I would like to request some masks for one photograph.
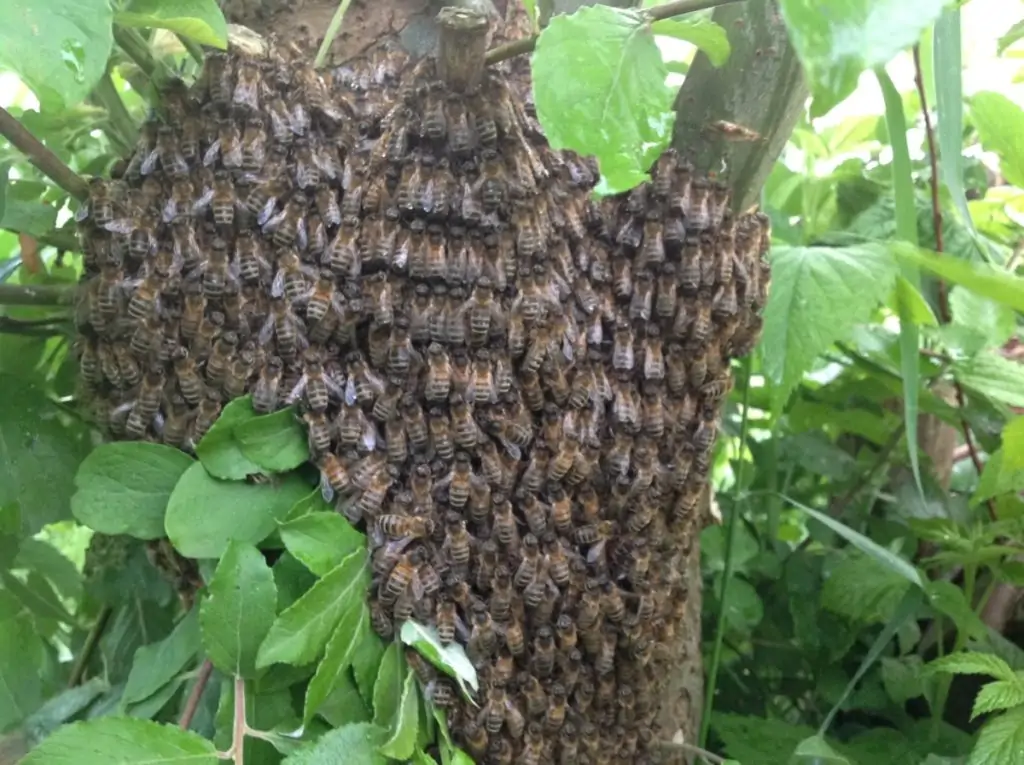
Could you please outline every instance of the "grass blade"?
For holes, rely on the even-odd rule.
[[[967,203],[963,181],[962,157],[963,110],[960,11],[957,7],[945,10],[936,23],[933,34],[933,68],[935,79],[935,102],[938,119],[938,135],[940,151],[942,180],[948,188],[962,220],[973,232],[974,227]]]

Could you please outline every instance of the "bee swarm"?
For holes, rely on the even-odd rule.
[[[588,197],[597,171],[592,162],[548,148],[535,118],[500,76],[482,69],[487,22],[468,12],[445,9],[439,55],[399,74],[397,65],[339,69],[330,82],[287,51],[262,59],[212,53],[196,88],[165,93],[166,122],[149,122],[122,180],[95,182],[80,222],[86,258],[78,347],[85,398],[114,438],[148,439],[191,450],[230,399],[249,392],[260,413],[295,403],[307,426],[311,460],[320,468],[324,496],[369,533],[373,574],[370,608],[374,629],[386,640],[406,618],[436,627],[443,641],[463,644],[480,677],[477,706],[463,699],[450,680],[407,651],[430,698],[447,709],[453,734],[479,763],[635,763],[654,757],[656,707],[687,596],[681,564],[702,524],[697,509],[707,478],[720,406],[731,385],[729,360],[749,352],[757,337],[767,286],[768,221],[761,215],[732,217],[724,187],[697,176],[670,152],[655,165],[652,182],[619,199],[596,203]],[[387,114],[368,100],[375,87],[390,92]]]

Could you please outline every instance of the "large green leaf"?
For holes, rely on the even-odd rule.
[[[0,5],[0,64],[16,72],[35,92],[42,103],[52,108],[75,105],[86,97],[103,74],[112,48],[112,11],[108,0],[5,0]]]
[[[34,383],[15,376],[0,373],[0,502],[0,506],[16,503],[20,506],[23,531],[32,536],[45,525],[69,518],[69,499],[72,493],[75,470],[87,452],[87,445],[82,433],[74,427],[64,427],[57,416],[57,410]]]
[[[200,647],[198,614],[193,608],[176,626],[173,632],[161,641],[140,647],[136,652],[132,666],[122,697],[122,704],[127,705],[144,700],[153,695],[173,679],[194,658]]]
[[[232,401],[225,407],[213,425],[196,446],[196,454],[208,472],[215,477],[228,480],[241,480],[252,474],[257,474],[261,472],[260,466],[245,456],[235,436],[235,428],[240,424],[256,417],[251,405],[251,398],[247,396]]]
[[[164,518],[170,497],[179,479],[194,462],[189,456],[169,446],[143,442],[123,442],[100,445],[84,459],[75,476],[76,492],[71,499],[71,509],[76,519],[89,528],[109,535],[126,534],[142,539],[157,539],[164,536]]]
[[[230,542],[221,559],[209,587],[209,596],[202,602],[200,616],[203,644],[213,665],[226,674],[246,678],[254,677],[256,658],[260,645],[274,623],[277,603],[277,592],[272,572],[261,553],[253,546],[237,542]]]
[[[674,122],[673,92],[666,84],[667,71],[646,18],[641,12],[600,6],[584,7],[572,14],[555,16],[539,37],[532,61],[534,96],[538,118],[553,149],[569,149],[597,157],[603,177],[597,191],[612,194],[627,190],[648,179],[648,169],[669,143]]]
[[[388,735],[386,730],[376,725],[368,723],[353,723],[329,732],[316,741],[312,746],[303,749],[285,758],[281,765],[327,765],[331,763],[359,763],[359,765],[387,765],[388,759],[378,752],[378,748],[386,740]]]
[[[44,642],[33,627],[29,618],[5,618],[0,621],[0,730],[7,730],[23,720],[39,708],[44,698],[43,680],[38,669],[44,661]],[[19,609],[17,602],[11,597],[13,609]]]
[[[164,725],[147,721],[121,717],[108,717],[102,719],[76,723],[58,730],[21,760],[21,765],[139,765],[144,763],[164,765],[217,765],[218,757],[213,742],[172,725]]]
[[[34,201],[24,201],[9,195],[0,218],[0,228],[16,232],[29,234],[35,237],[40,237],[51,232],[55,227],[58,211],[54,206]]]
[[[325,654],[307,688],[305,700],[304,720],[307,724],[325,701],[329,698],[351,663],[359,642],[364,638],[369,618],[368,606],[364,603],[353,603],[343,614],[326,647]],[[358,697],[358,693],[353,683],[353,690]]]
[[[304,514],[282,523],[278,529],[286,548],[315,574],[321,577],[334,568],[351,552],[362,548],[366,543],[365,536],[352,527],[344,517],[335,512],[317,511]],[[317,489],[311,499],[312,503],[323,505],[323,500]]]
[[[1024,377],[1020,364],[1009,360],[993,352],[986,352],[954,364],[953,369],[954,375],[960,383],[981,393],[993,401],[1004,403],[1016,407],[1024,407]]]
[[[380,747],[381,753],[393,759],[400,760],[407,760],[413,753],[416,741],[419,717],[419,700],[414,673],[410,670],[406,673],[399,706],[391,727],[391,738]]]
[[[721,67],[729,57],[730,46],[727,34],[722,27],[706,18],[698,17],[684,17],[677,19],[668,19],[656,21],[651,25],[654,33],[691,43],[704,52],[714,67]]]
[[[974,225],[967,203],[964,185],[962,148],[963,134],[963,120],[961,12],[959,8],[947,8],[936,23],[933,34],[934,45],[933,52],[935,91],[935,105],[938,118],[938,134],[941,160],[940,167],[942,177],[958,210],[963,223],[973,230]]]
[[[765,310],[764,333],[761,348],[765,373],[776,385],[776,402],[781,405],[817,356],[836,342],[847,338],[855,325],[868,319],[875,308],[892,290],[896,274],[895,265],[882,246],[862,245],[843,248],[817,247],[777,247],[772,252],[772,290]]]
[[[1024,751],[1024,706],[1020,706],[994,718],[983,727],[968,761],[968,765],[1002,765],[1020,760],[1020,752]]]
[[[414,648],[438,668],[456,679],[464,691],[467,685],[475,692],[479,686],[476,670],[466,654],[464,648],[457,643],[443,645],[435,628],[409,620],[404,623],[400,631],[400,638],[402,642]]]
[[[244,456],[268,472],[283,472],[292,470],[308,460],[308,443],[305,433],[292,407],[274,413],[257,417],[236,424],[234,428],[234,436]]]
[[[401,702],[404,679],[408,670],[404,657],[401,643],[396,641],[389,644],[384,653],[373,689],[373,701],[374,723],[386,727],[390,726],[398,712]]]
[[[222,481],[210,476],[200,463],[194,463],[183,475],[173,490],[168,504],[165,525],[167,535],[181,554],[192,558],[219,558],[231,540],[257,545],[275,530],[277,521],[283,518],[292,506],[309,491],[309,486],[292,473],[267,484],[256,484]]]
[[[985,149],[995,152],[1001,159],[1000,169],[1008,181],[1019,188],[1024,187],[1024,109],[1004,95],[990,91],[982,91],[974,95],[969,102],[971,116]]]
[[[884,65],[901,51],[917,42],[921,34],[941,13],[948,0],[846,0],[828,3],[827,8],[818,0],[782,0],[780,6],[793,45],[804,66],[814,99],[810,110],[813,117],[824,115],[855,90],[861,71]]]
[[[201,44],[223,49],[227,46],[227,23],[216,0],[132,0],[124,10],[118,12],[115,17],[116,24],[124,26],[155,28],[164,28],[193,39]]]

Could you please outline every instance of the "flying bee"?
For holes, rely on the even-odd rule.
[[[262,229],[264,233],[272,233],[272,240],[275,245],[282,248],[289,247],[297,243],[299,250],[306,250],[308,243],[308,233],[305,217],[308,207],[308,199],[303,193],[296,193],[286,202],[283,210],[268,220],[263,224]]]

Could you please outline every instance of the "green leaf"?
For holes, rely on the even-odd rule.
[[[372,715],[353,678],[353,674],[351,670],[341,672],[334,682],[334,688],[330,695],[323,701],[318,710],[317,714],[325,720],[333,727],[339,727],[345,724],[355,722],[371,722]]]
[[[198,615],[193,608],[176,626],[172,633],[160,642],[142,646],[137,649],[122,697],[122,705],[143,701],[158,691],[184,669],[197,653],[200,647]]]
[[[194,463],[184,474],[174,488],[168,504],[165,525],[167,535],[181,555],[192,558],[219,558],[231,540],[257,545],[275,530],[277,521],[283,518],[292,506],[309,491],[309,486],[295,474],[284,476],[264,485],[222,481],[210,476],[200,463]]]
[[[954,674],[979,675],[985,675],[1010,682],[1014,682],[1017,676],[1011,667],[1001,658],[993,654],[973,652],[959,652],[937,658],[928,664],[926,668],[927,672],[944,672]]]
[[[314,574],[322,576],[334,568],[352,551],[363,548],[367,542],[365,536],[353,528],[344,517],[335,512],[316,511],[295,518],[280,524],[279,531],[286,548]],[[323,504],[320,490],[315,490],[312,502]]]
[[[953,364],[953,374],[961,384],[982,394],[991,400],[1017,407],[1024,407],[1024,376],[1019,363],[1013,362],[993,352],[985,352],[968,359]]]
[[[60,726],[66,723],[85,709],[99,696],[110,689],[104,678],[96,676],[81,685],[67,689],[49,699],[25,721],[25,728],[32,731],[39,739],[48,736]]]
[[[216,0],[132,0],[125,10],[117,12],[115,22],[122,26],[152,28],[164,28],[192,39],[201,44],[223,49],[227,48],[227,23]]]
[[[868,623],[883,623],[889,620],[910,586],[904,576],[870,556],[862,554],[852,554],[846,556],[832,568],[821,590],[821,602],[822,606],[855,622]]]
[[[436,667],[456,679],[468,696],[467,685],[474,691],[478,690],[478,680],[476,671],[461,645],[454,643],[443,645],[435,628],[409,620],[403,623],[400,632],[400,640],[405,644],[414,648]]]
[[[990,456],[985,465],[977,488],[971,498],[971,503],[976,504],[992,497],[1019,492],[1024,489],[1024,468],[1010,469],[1004,467],[1004,454],[1002,448]]]
[[[1001,160],[1000,169],[1008,181],[1019,188],[1024,187],[1024,109],[1004,95],[990,91],[980,91],[969,99],[970,113],[984,148],[997,154]]]
[[[0,164],[0,222],[3,221],[7,197],[8,179],[12,163],[8,161]]]
[[[43,701],[43,680],[38,669],[44,661],[44,644],[28,618],[6,618],[0,621],[0,730],[7,730],[23,720],[38,709]]]
[[[218,759],[215,747],[211,741],[172,725],[164,725],[147,721],[121,717],[106,717],[61,728],[35,748],[21,761],[21,765],[141,765],[145,763],[164,765],[217,765]]]
[[[947,0],[919,0],[913,4],[901,0],[854,0],[830,4],[826,13],[818,0],[782,0],[780,7],[792,43],[804,67],[814,99],[811,108],[811,117],[823,116],[855,90],[861,71],[885,65],[902,50],[914,44],[943,10]]]
[[[983,639],[987,631],[985,624],[973,610],[968,602],[962,589],[951,582],[939,579],[927,583],[925,590],[928,596],[928,601],[933,608],[950,617],[956,626],[958,631],[974,639]]]
[[[9,196],[6,203],[3,215],[0,219],[0,228],[20,233],[25,233],[36,237],[40,237],[51,232],[55,227],[58,211],[54,206],[33,201],[25,201]]]
[[[1013,44],[1024,37],[1024,19],[1016,23],[1003,35],[998,39],[997,51],[1000,56]]]
[[[234,429],[234,435],[244,456],[268,472],[284,472],[294,469],[308,460],[309,454],[307,437],[295,415],[294,406],[274,413],[261,416],[237,424]]]
[[[367,622],[362,629],[362,634],[359,640],[352,660],[354,677],[360,694],[367,705],[372,705],[373,689],[379,669],[385,650],[385,646],[383,642]]]
[[[56,411],[43,392],[32,382],[10,375],[0,373],[0,453],[0,507],[15,504],[21,508],[22,531],[27,535],[34,535],[45,525],[69,518],[69,499],[72,493],[74,473],[87,451],[87,445],[75,430],[64,427],[58,419]]]
[[[890,246],[895,256],[902,261],[915,264],[952,283],[961,285],[981,296],[986,297],[1010,307],[1020,312],[1024,312],[1024,279],[984,263],[976,263],[910,246],[904,243],[894,242]]]
[[[251,405],[251,398],[247,396],[232,401],[225,407],[211,428],[196,446],[196,454],[208,473],[218,478],[229,480],[241,480],[252,474],[261,473],[261,467],[244,455],[235,436],[235,427],[256,417]]]
[[[310,663],[317,658],[345,611],[363,600],[369,583],[366,550],[359,550],[352,553],[336,568],[321,579],[302,597],[279,615],[258,652],[257,667],[265,667],[275,663],[302,665]]]
[[[406,760],[411,757],[415,748],[419,716],[419,699],[414,672],[407,670],[405,677],[401,699],[395,720],[393,720],[391,737],[380,749],[381,754],[397,760]]]
[[[385,650],[374,686],[373,699],[374,723],[386,728],[390,726],[396,716],[402,700],[402,691],[407,669],[401,644],[396,641],[389,644]]]
[[[124,706],[124,715],[140,719],[154,719],[160,714],[180,691],[186,680],[185,676],[179,675],[157,690],[154,694],[139,702]]]
[[[1014,708],[990,721],[983,728],[968,760],[968,765],[1003,765],[1019,761],[1020,754],[1024,749],[1024,706]]]
[[[85,99],[104,72],[112,47],[112,12],[108,0],[5,0],[0,6],[0,64],[14,71],[36,94],[41,102],[54,109],[72,106]]]
[[[761,347],[765,373],[777,386],[774,392],[778,406],[783,403],[793,388],[819,355],[837,341],[847,338],[856,324],[866,321],[877,306],[892,290],[896,274],[896,266],[881,247],[869,245],[841,248],[817,247],[777,247],[772,249],[772,287],[764,316],[764,332]]]
[[[82,577],[75,565],[52,544],[32,538],[22,540],[12,566],[13,569],[26,568],[38,573],[51,582],[64,598],[75,599],[81,597],[82,585]]]
[[[1008,475],[1024,471],[1024,416],[1018,416],[1007,423],[1002,432],[1002,450],[1003,454],[1002,471]]]
[[[352,662],[358,643],[364,636],[369,620],[368,606],[364,603],[351,603],[344,612],[336,628],[327,645],[325,654],[306,690],[304,714],[304,723],[308,723],[324,701],[332,694],[338,682]]]
[[[1019,676],[1013,681],[1007,681],[1001,680],[988,683],[981,688],[975,700],[971,716],[972,720],[982,714],[1003,710],[1024,704],[1024,682]]]
[[[253,546],[238,542],[229,542],[209,586],[209,596],[202,601],[200,613],[203,644],[212,664],[226,674],[246,678],[254,678],[256,657],[261,644],[275,620],[277,593],[272,572],[262,554]]]
[[[924,691],[924,685],[922,675],[923,664],[919,656],[912,655],[898,659],[890,657],[883,657],[880,663],[883,684],[888,695],[893,702],[901,706],[911,699],[923,695]]]
[[[612,194],[624,192],[648,179],[647,170],[669,144],[675,117],[672,107],[675,93],[666,84],[667,71],[645,15],[637,11],[598,6],[581,8],[571,15],[556,15],[540,35],[532,59],[534,97],[538,118],[553,149],[569,149],[597,157],[602,175],[599,193]]]
[[[730,53],[730,44],[725,30],[719,25],[708,19],[700,17],[684,17],[679,19],[667,19],[654,22],[651,27],[655,35],[662,35],[689,42],[704,52],[713,66],[720,67],[726,62]]]
[[[333,763],[359,763],[359,765],[387,765],[388,759],[377,750],[387,737],[387,731],[376,725],[368,723],[353,723],[329,732],[319,738],[312,746],[303,749],[287,757],[282,761],[282,765],[329,765]]]
[[[918,289],[905,276],[901,274],[897,276],[895,294],[891,302],[898,311],[901,307],[905,309],[912,323],[918,326],[936,326],[938,322],[932,309]]]
[[[1000,346],[1013,335],[1016,327],[1016,320],[1012,309],[1004,305],[978,295],[964,287],[956,286],[949,292],[949,303],[952,315],[953,326],[948,328],[954,330],[954,336],[960,349],[967,354],[974,354],[988,347]]]
[[[791,765],[853,765],[848,759],[833,750],[821,735],[815,735],[800,742],[796,748],[790,761]]]
[[[961,14],[959,8],[946,8],[936,23],[933,34],[934,45],[933,49],[934,73],[936,96],[935,103],[938,116],[938,135],[941,160],[939,164],[943,179],[957,208],[962,222],[973,232],[974,226],[966,198],[963,177],[962,143],[963,139],[963,119]]]
[[[96,531],[111,535],[125,534],[142,539],[157,539],[164,536],[164,520],[170,498],[176,484],[189,467],[196,463],[189,456],[169,446],[144,442],[105,443],[93,450],[80,465],[74,479],[77,490],[71,499],[72,512],[78,521]]]

